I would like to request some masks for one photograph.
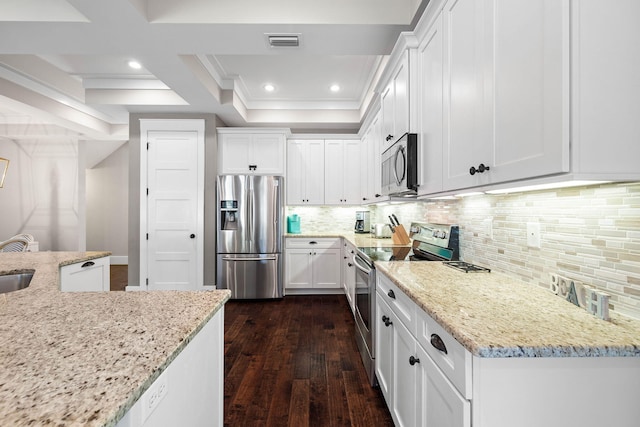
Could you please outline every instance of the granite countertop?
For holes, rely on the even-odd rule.
[[[30,285],[27,289],[0,295],[0,359],[3,365],[0,371],[0,419],[3,425],[20,426],[24,425],[113,426],[129,410],[141,395],[230,297],[230,291],[83,292],[65,293],[59,291],[59,266],[106,256],[109,252],[36,252],[32,253],[0,253],[0,275],[21,271],[36,270]]]
[[[289,233],[285,234],[285,237],[290,238],[345,238],[358,247],[407,247],[411,246],[410,244],[402,245],[395,244],[391,238],[374,238],[372,233],[336,232],[320,232],[316,233],[307,233],[293,234]]]
[[[604,321],[540,287],[525,283],[500,273],[466,273],[457,271],[439,262],[411,262],[393,261],[375,263],[377,270],[382,272],[470,352],[478,357],[640,357],[640,322],[611,312],[611,321]]]

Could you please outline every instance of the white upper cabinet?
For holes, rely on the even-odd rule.
[[[267,130],[263,129],[218,128],[218,174],[245,174],[268,175],[285,175],[285,143],[288,130],[280,129]]]
[[[443,84],[444,190],[459,189],[565,172],[569,171],[569,55],[569,10],[567,1],[548,0],[533,2],[522,0],[449,0],[442,11],[442,25],[444,38],[443,61]]]
[[[382,134],[382,142],[381,153],[405,133],[409,131],[409,109],[410,95],[409,50],[406,49],[395,66],[385,87],[381,94]]]
[[[362,204],[374,203],[383,200],[387,197],[381,195],[381,166],[380,153],[381,139],[380,118],[381,114],[378,112],[364,133],[361,144],[361,182]]]
[[[360,140],[325,140],[325,171],[324,175],[325,183],[325,204],[330,205],[360,204],[362,198],[360,188],[360,165],[361,159],[360,144]]]
[[[626,180],[640,181],[640,101],[640,26],[637,21],[640,16],[640,2],[633,0],[610,2],[601,2],[593,0],[579,0],[571,2],[572,22],[572,169],[575,179]]]
[[[324,157],[324,140],[287,140],[287,182],[286,182],[287,204],[292,205],[320,205],[324,204],[324,170],[325,166]]]
[[[419,94],[416,104],[417,108],[417,128],[419,145],[418,190],[419,195],[440,192],[443,187],[443,81],[443,49],[442,16],[439,11],[434,17],[424,39],[420,44],[417,51],[418,69],[417,86],[416,90]]]

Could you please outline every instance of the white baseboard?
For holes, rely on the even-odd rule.
[[[113,265],[128,265],[128,256],[113,256],[113,254],[110,258],[110,264]]]
[[[316,288],[304,289],[297,288],[289,289],[285,288],[285,295],[335,295],[344,294],[344,289],[320,289]]]

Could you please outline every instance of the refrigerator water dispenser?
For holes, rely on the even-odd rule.
[[[220,221],[222,230],[237,230],[238,226],[237,218],[238,208],[238,204],[237,200],[224,200],[220,202],[220,212],[221,216]]]

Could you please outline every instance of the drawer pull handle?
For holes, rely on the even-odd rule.
[[[409,363],[412,367],[413,366],[417,363],[420,363],[420,359],[413,356],[412,355],[409,359]]]
[[[387,294],[390,298],[395,299],[395,294],[393,290],[389,290]]]
[[[317,241],[310,241],[309,243],[310,245],[314,245],[318,243]]]
[[[88,261],[83,264],[82,264],[81,268],[90,267],[95,265],[95,263],[91,261]]]
[[[388,327],[393,324],[391,322],[389,317],[385,315],[382,316],[382,320],[387,328]]]
[[[432,346],[445,354],[447,354],[448,353],[445,344],[439,335],[435,334],[432,334],[430,340]]]

